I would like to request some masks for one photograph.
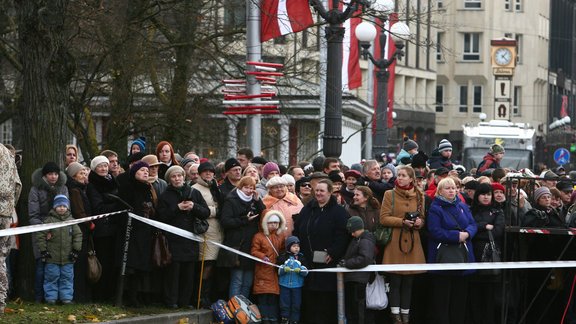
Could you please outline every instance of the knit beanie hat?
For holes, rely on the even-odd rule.
[[[140,137],[133,141],[130,147],[134,146],[132,145],[136,145],[140,148],[140,152],[144,152],[145,151],[146,143],[146,138],[144,137]]]
[[[394,165],[391,163],[389,163],[381,167],[382,170],[387,169],[391,171],[394,178],[395,176],[396,178],[396,169]]]
[[[348,231],[348,232],[352,233],[358,230],[363,229],[364,229],[364,223],[362,219],[358,216],[353,216],[348,219],[346,227]]]
[[[328,173],[328,177],[334,184],[334,182],[338,182],[343,183],[344,181],[341,176],[340,173],[341,172],[337,170],[333,170]]]
[[[55,208],[59,206],[66,206],[69,210],[70,208],[70,203],[68,197],[64,195],[56,195],[53,202],[53,208]]]
[[[418,145],[415,141],[412,140],[407,137],[404,138],[403,149],[408,152],[413,149],[418,149],[419,146]]]
[[[420,151],[412,157],[412,159],[411,166],[414,168],[422,168],[426,167],[426,162],[427,162],[429,158],[428,157],[423,151]]]
[[[289,174],[285,174],[280,178],[283,178],[287,184],[295,185],[295,180],[293,176]]]
[[[43,166],[42,171],[42,176],[44,176],[49,173],[54,172],[59,173],[60,171],[60,169],[58,165],[54,162],[48,162]]]
[[[296,244],[300,244],[298,237],[294,236],[288,236],[290,237],[286,238],[285,244],[286,250],[287,251],[289,252],[292,245]]]
[[[91,162],[90,167],[92,171],[95,171],[96,167],[100,164],[102,163],[106,163],[109,164],[109,160],[105,156],[101,155],[94,157]]]
[[[505,188],[502,184],[495,182],[491,183],[491,184],[493,191],[495,191],[499,190],[503,192],[505,192]]]
[[[80,171],[85,167],[81,164],[77,162],[71,162],[66,169],[66,172],[69,177],[72,178]]]
[[[229,158],[225,163],[224,172],[228,172],[231,169],[238,166],[241,166],[238,160],[234,158]]]
[[[277,164],[273,162],[268,162],[264,165],[263,170],[263,178],[267,179],[270,172],[275,171],[279,172],[280,174],[280,170]]]
[[[184,170],[181,166],[177,165],[172,165],[174,166],[169,167],[165,173],[165,179],[169,184],[170,182],[170,178],[172,174],[173,173],[178,172],[185,176],[185,172]]]
[[[202,162],[198,167],[198,173],[200,174],[205,171],[211,171],[215,173],[215,167],[212,163],[208,162]]]
[[[505,151],[505,150],[502,146],[498,144],[495,144],[491,146],[489,153],[494,154],[500,153],[504,153]]]
[[[441,152],[448,150],[452,150],[452,144],[446,139],[442,139],[439,144],[438,147],[438,151]]]
[[[146,162],[142,161],[137,161],[132,165],[130,169],[129,174],[131,178],[134,178],[137,171],[139,170],[143,167],[149,168],[149,166]]]
[[[194,160],[193,160],[189,158],[183,158],[179,163],[180,166],[184,167],[188,164],[190,163],[194,163]]]
[[[549,188],[542,186],[544,187],[537,188],[534,192],[534,202],[536,202],[537,203],[540,197],[541,197],[545,194],[547,194],[551,195]]]

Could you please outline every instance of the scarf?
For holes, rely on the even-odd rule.
[[[252,201],[253,197],[251,196],[249,196],[243,193],[241,190],[237,189],[237,193],[240,199],[245,202],[249,202]]]
[[[448,203],[453,204],[456,202],[457,196],[457,194],[453,200],[450,200],[443,196],[439,195],[434,198],[444,201]]]

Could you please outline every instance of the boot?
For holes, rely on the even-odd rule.
[[[402,319],[400,314],[391,314],[392,324],[403,324]]]
[[[409,319],[410,315],[408,314],[401,314],[401,316],[402,324],[409,324]]]

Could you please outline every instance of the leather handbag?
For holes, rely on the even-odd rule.
[[[465,243],[452,244],[444,243],[440,243],[437,248],[436,263],[464,263],[468,262],[468,251],[467,247]]]
[[[89,282],[93,284],[98,282],[101,277],[102,273],[102,267],[96,255],[92,235],[90,234],[88,238],[87,264],[87,278]]]
[[[375,236],[376,240],[376,244],[380,246],[384,246],[388,244],[391,239],[392,233],[392,228],[384,226],[379,221],[374,231],[373,235]],[[393,215],[394,211],[395,193],[392,189],[391,196],[391,212]]]
[[[152,264],[154,267],[161,268],[165,267],[172,262],[172,256],[169,248],[167,239],[161,231],[156,231],[154,234],[153,241],[152,260]]]
[[[203,234],[208,231],[209,225],[208,221],[204,219],[200,219],[195,217],[194,219],[193,226],[193,233],[198,235]]]
[[[501,257],[500,250],[496,246],[493,236],[492,231],[488,231],[489,242],[485,244],[481,258],[481,262],[501,262]],[[501,269],[482,269],[477,271],[479,275],[493,275],[493,276],[501,274]]]

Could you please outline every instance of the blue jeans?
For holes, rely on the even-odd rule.
[[[72,301],[73,297],[74,268],[72,263],[65,264],[61,265],[52,263],[45,263],[45,275],[44,286],[45,298],[46,302],[59,300],[64,301]]]
[[[300,311],[302,299],[302,288],[288,288],[280,285],[280,313],[282,318],[286,318],[297,323],[300,319]]]
[[[42,301],[44,297],[44,291],[43,287],[44,283],[44,270],[45,264],[40,257],[39,259],[36,259],[35,268],[35,280],[34,285],[35,301],[38,302],[42,302]]]
[[[242,295],[249,298],[252,285],[253,281],[253,270],[244,270],[235,268],[231,270],[230,276],[229,299],[236,295]]]

